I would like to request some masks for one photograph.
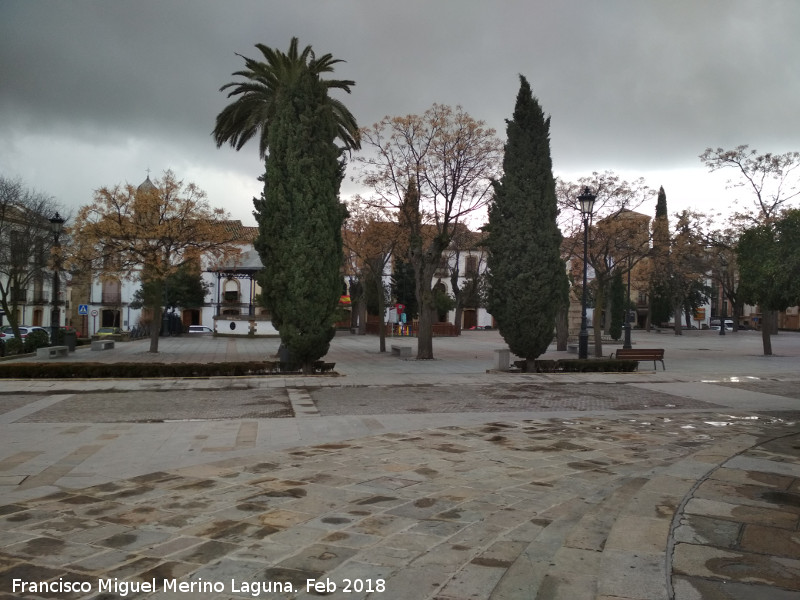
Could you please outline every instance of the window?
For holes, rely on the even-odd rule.
[[[478,269],[478,259],[476,256],[468,255],[465,260],[465,276],[472,276],[477,275]]]
[[[121,281],[104,281],[102,284],[101,299],[102,303],[107,304],[117,304],[121,302]]]

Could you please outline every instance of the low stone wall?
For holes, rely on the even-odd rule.
[[[214,334],[222,336],[232,336],[239,337],[243,336],[258,337],[278,337],[279,334],[272,324],[270,319],[266,317],[251,315],[218,315],[214,317]]]

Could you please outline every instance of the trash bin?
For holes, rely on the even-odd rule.
[[[67,347],[69,352],[74,352],[76,348],[77,337],[77,333],[74,331],[63,331],[63,344]]]

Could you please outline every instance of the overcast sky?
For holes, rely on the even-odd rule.
[[[229,101],[219,90],[245,64],[235,53],[258,58],[255,42],[286,50],[293,35],[317,52],[343,59],[332,76],[357,81],[350,96],[338,92],[362,125],[370,125],[385,116],[422,113],[435,102],[461,106],[476,119],[485,120],[503,139],[519,85],[518,74],[525,75],[551,121],[551,144],[555,175],[570,179],[608,168],[630,179],[642,175],[652,187],[665,186],[670,212],[688,206],[708,210],[725,207],[737,192],[725,190],[725,176],[707,174],[697,156],[707,147],[749,145],[763,152],[800,151],[800,3],[796,0],[540,0],[257,0],[140,0],[132,1],[0,0],[0,175],[18,178],[73,210],[91,201],[95,189],[120,183],[137,183],[168,168],[207,191],[211,205],[224,207],[247,224],[253,224],[251,199],[262,190],[257,178],[263,171],[254,140],[238,152],[228,147],[217,149],[210,135],[216,115]],[[356,189],[348,182],[342,190],[345,196]]]

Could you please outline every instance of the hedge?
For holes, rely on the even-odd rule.
[[[535,371],[531,372],[544,373],[567,372],[632,372],[637,370],[638,366],[638,361],[634,360],[616,359],[562,359],[558,360],[534,360]],[[515,361],[513,364],[524,372],[527,372],[527,361]]]
[[[268,375],[281,372],[279,363],[267,361],[263,362],[232,362],[203,364],[193,363],[80,363],[57,362],[47,363],[9,363],[0,365],[0,378],[30,379],[47,378],[61,379],[108,378],[181,377],[242,376]]]

